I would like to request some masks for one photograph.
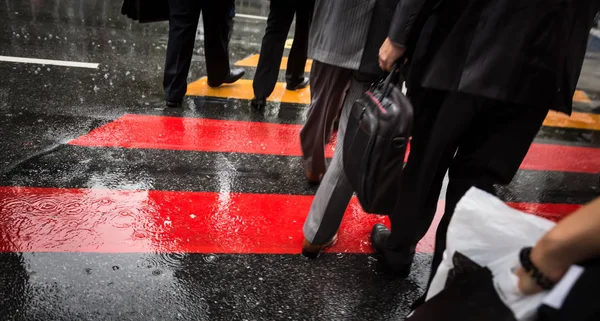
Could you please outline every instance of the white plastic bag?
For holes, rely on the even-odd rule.
[[[554,226],[553,222],[536,216],[518,211],[508,206],[492,195],[476,188],[471,188],[457,205],[455,212],[449,226],[447,237],[447,247],[442,261],[433,280],[427,296],[428,300],[444,289],[448,273],[453,267],[452,258],[457,251],[468,257],[479,265],[487,267],[493,273],[495,289],[505,305],[512,310],[517,320],[529,320],[533,318],[544,297],[546,292],[530,296],[526,296],[521,293],[517,286],[518,279],[513,272],[519,265],[519,252],[523,247],[535,245],[536,241]]]

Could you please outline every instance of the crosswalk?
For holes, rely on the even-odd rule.
[[[316,190],[305,183],[301,165],[299,135],[301,120],[281,123],[232,119],[179,117],[136,114],[126,114],[73,140],[50,154],[41,155],[19,166],[0,183],[0,206],[5,217],[19,216],[23,219],[15,238],[9,243],[0,243],[0,250],[19,252],[143,252],[265,254],[298,254],[301,249],[303,223]],[[514,208],[556,220],[566,215],[600,193],[596,175],[600,172],[600,149],[595,142],[573,144],[559,135],[552,138],[559,143],[548,143],[549,133],[534,142],[513,183],[500,190],[499,196]],[[341,227],[339,241],[329,252],[369,253],[368,233],[374,223],[389,223],[386,217],[365,214],[353,198]],[[252,99],[252,80],[246,79],[218,88],[209,88],[204,77],[189,85],[187,94],[223,101]],[[545,129],[574,131],[583,137],[600,132],[600,115],[577,111],[571,117],[551,112],[544,123]],[[286,91],[283,83],[279,83],[269,100],[306,108],[310,100],[310,87],[294,92]],[[421,252],[432,252],[435,223],[417,249]],[[236,65],[254,68],[259,58],[254,55],[240,61]],[[591,102],[584,92],[577,92],[574,98],[580,105]],[[45,233],[27,226],[44,226],[53,232]],[[331,158],[335,146],[334,142],[327,147],[326,156]],[[58,226],[77,226],[62,235]],[[439,221],[444,202],[441,198],[435,222]],[[52,172],[52,175],[35,175],[43,172]],[[219,104],[205,108],[223,108]],[[285,69],[285,59],[280,66]]]

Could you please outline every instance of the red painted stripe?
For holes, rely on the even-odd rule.
[[[86,135],[71,141],[71,145],[184,150],[190,150],[216,152],[230,152],[295,156],[302,156],[299,140],[300,125],[281,124],[189,118],[135,115],[126,115],[113,122],[99,128]],[[596,173],[600,172],[600,149],[594,148],[539,144],[533,144],[521,167],[525,169]],[[326,156],[332,158],[335,144],[333,143],[327,147]]]
[[[596,173],[600,173],[600,148],[594,148],[567,146],[544,144],[532,144],[526,157],[523,161],[521,168],[525,169],[540,170],[565,171],[575,172]]]
[[[0,187],[0,252],[162,252],[299,254],[303,238],[302,227],[313,197],[308,196],[190,192],[142,191],[126,191],[95,189],[67,189],[12,187]],[[328,251],[334,252],[366,253],[371,251],[368,239],[370,229],[375,223],[388,221],[383,217],[364,214],[357,202],[353,201],[348,209],[340,230],[338,243]],[[528,204],[513,204],[513,206],[531,211],[541,210],[545,215],[555,218],[565,215],[579,206],[574,205]],[[418,247],[418,251],[431,252],[433,248],[433,233],[436,223]],[[438,206],[437,222],[444,206]]]
[[[299,138],[301,125],[285,124],[277,124],[261,122],[229,121],[198,118],[190,118],[132,115],[125,115],[115,121],[92,131],[88,134],[70,142],[71,145],[117,147],[204,151],[217,152],[230,152],[295,156],[302,156]],[[335,145],[330,144],[326,151],[326,157],[332,157]]]

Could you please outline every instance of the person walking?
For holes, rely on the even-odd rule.
[[[217,87],[225,83],[232,83],[240,79],[246,72],[242,69],[230,69],[228,48],[235,12],[234,0],[221,0],[217,1],[201,0],[168,0],[169,10],[169,33],[163,83],[167,107],[180,107],[187,90],[187,78],[192,58],[199,17],[202,11],[204,28],[204,46],[208,84],[212,87]]]
[[[308,57],[313,59],[310,76],[311,90],[311,102],[305,123],[300,133],[301,144],[306,177],[310,184],[319,184],[328,166],[325,157],[325,146],[329,143],[349,87],[353,72],[358,71],[369,71],[373,73],[381,73],[377,65],[377,46],[367,46],[367,41],[375,39],[369,34],[374,10],[377,2],[382,10],[390,10],[386,13],[381,11],[380,15],[391,16],[395,9],[396,0],[317,0],[309,38]]]
[[[587,0],[567,2],[551,1],[539,6],[534,2],[523,2],[519,0],[458,1],[404,0],[394,17],[389,35],[380,49],[379,62],[384,70],[390,70],[394,62],[406,56],[412,61],[406,83],[415,112],[410,154],[400,182],[396,209],[390,214],[391,232],[381,224],[373,226],[371,237],[372,247],[383,256],[383,262],[390,272],[402,276],[408,275],[417,243],[425,234],[433,219],[444,177],[447,171],[449,178],[444,215],[437,230],[435,250],[431,274],[435,274],[446,246],[446,232],[457,203],[472,186],[494,193],[494,184],[507,184],[512,180],[550,109],[571,114],[572,100],[585,55],[587,40],[594,16],[600,5],[600,0]],[[412,49],[409,56],[404,54],[407,48]]]
[[[353,193],[343,169],[343,139],[353,103],[376,81],[385,75],[378,65],[378,52],[389,31],[393,14],[399,4],[399,0],[317,0],[310,38],[310,55],[314,60],[311,75],[311,90],[312,100],[307,121],[301,133],[303,151],[307,165],[307,177],[311,178],[312,174],[324,174],[303,227],[304,238],[302,254],[310,258],[316,258],[321,251],[334,243],[342,218]],[[339,124],[337,144],[332,160],[326,172],[323,153],[325,134],[331,134],[331,127],[340,107],[343,103]]]
[[[253,83],[254,97],[251,104],[254,108],[260,109],[266,105],[266,100],[274,90],[277,80],[287,35],[295,15],[296,19],[294,38],[287,63],[286,76],[286,89],[293,91],[307,87],[309,83],[309,79],[303,75],[307,59],[308,35],[313,14],[314,0],[270,0],[270,11],[264,36],[262,41],[259,60]]]

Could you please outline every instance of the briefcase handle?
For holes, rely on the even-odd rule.
[[[392,85],[397,85],[401,74],[401,70],[404,64],[403,61],[405,61],[401,58],[394,63],[392,69],[386,77],[383,83],[383,96],[379,99],[383,100],[385,96],[386,97],[388,96],[392,89]]]

